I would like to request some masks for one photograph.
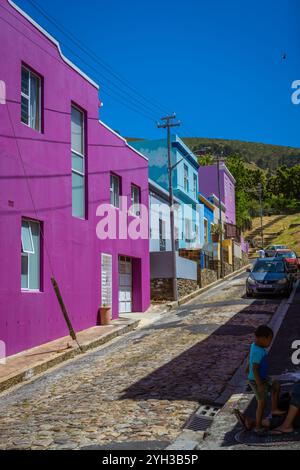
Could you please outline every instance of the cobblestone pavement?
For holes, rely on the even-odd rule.
[[[175,439],[191,414],[198,406],[199,402],[214,402],[221,394],[227,383],[246,356],[255,327],[268,321],[277,308],[280,300],[249,300],[244,298],[245,274],[203,295],[188,305],[168,314],[160,321],[122,337],[108,345],[69,362],[31,382],[2,396],[0,406],[0,449],[76,449],[115,442],[124,443],[130,441],[141,442],[152,441],[169,443]]]

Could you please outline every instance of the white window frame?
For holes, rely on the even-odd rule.
[[[42,81],[40,76],[30,70],[29,68],[22,64],[21,69],[21,97],[25,98],[28,102],[28,121],[26,124],[22,119],[22,111],[21,114],[21,123],[34,130],[38,132],[41,132],[41,118],[42,106],[41,108],[42,102],[41,96],[42,86]],[[31,101],[31,77],[33,76],[37,79],[39,84],[38,91],[38,111],[39,115],[38,124],[38,129],[35,129],[37,128],[31,126],[31,105],[30,107]],[[27,71],[29,74],[29,78],[28,89],[29,95],[26,95],[22,90],[22,73],[23,69]],[[22,102],[21,105],[22,107]]]
[[[22,219],[22,224],[24,221],[28,225],[28,229],[30,238],[30,243],[32,247],[32,250],[25,250],[24,247],[22,236],[22,232],[21,235],[21,241],[22,249],[24,254],[35,254],[33,240],[31,226],[30,221],[26,219]],[[22,231],[22,226],[21,229]]]
[[[140,216],[141,195],[141,192],[140,187],[134,184],[131,184],[131,207],[130,211],[131,215],[138,217]],[[138,196],[138,202],[135,201],[135,197],[136,193]]]
[[[83,177],[84,187],[84,216],[82,217],[76,216],[72,216],[79,219],[85,220],[86,216],[86,186],[85,169],[86,165],[85,158],[86,160],[85,153],[85,115],[84,111],[79,108],[79,107],[72,103],[71,106],[71,126],[72,124],[72,108],[76,109],[81,115],[82,117],[82,141],[83,153],[81,153],[77,151],[72,148],[72,138],[71,141],[71,157],[72,175],[74,173]],[[73,168],[72,157],[73,153],[83,159],[83,172]]]
[[[196,174],[193,174],[193,183],[194,187],[193,188],[194,194],[194,198],[197,199],[198,187],[198,179]]]
[[[110,204],[114,207],[119,209],[120,207],[121,186],[121,178],[117,175],[113,173],[110,173]],[[118,192],[117,196],[118,198],[118,202],[116,205],[116,192],[115,194],[116,185],[112,182],[114,181],[118,181]]]
[[[30,271],[30,254],[35,254],[35,252],[27,252],[21,251],[21,263],[22,261],[22,257],[27,258],[28,268],[28,281],[27,286],[26,288],[21,286],[21,292],[38,293],[42,292],[41,291],[41,252],[40,250],[39,267],[39,282],[40,288],[38,289],[32,289],[29,287],[30,283],[29,281],[30,279],[29,275]],[[29,226],[32,243],[33,243],[31,228],[31,222],[39,225],[39,238],[40,248],[41,246],[41,223],[38,221],[30,219],[24,218],[22,218],[22,222],[26,222],[29,223]],[[21,242],[21,247],[23,251],[22,242],[21,240]]]
[[[184,166],[184,189],[188,194],[189,190],[189,170],[187,165],[185,163]]]

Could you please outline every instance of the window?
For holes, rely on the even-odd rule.
[[[21,236],[21,290],[29,290],[36,291],[40,290],[40,223],[26,219],[22,219]]]
[[[166,251],[166,225],[165,221],[160,218],[159,221],[159,233],[160,247],[160,251]]]
[[[134,185],[131,185],[131,205],[132,205],[131,209],[131,213],[136,216],[140,216],[140,188]]]
[[[185,164],[184,167],[184,190],[187,192],[189,192],[189,181],[188,168]]]
[[[208,223],[207,219],[204,218],[204,239],[205,243],[208,243]]]
[[[197,199],[198,189],[198,182],[197,175],[194,174],[193,177],[193,186],[194,198]]]
[[[186,242],[190,242],[192,241],[192,237],[191,230],[192,229],[191,224],[191,220],[189,219],[185,219],[185,240]]]
[[[24,66],[22,66],[21,81],[21,121],[28,126],[37,131],[41,131],[41,78],[39,77]]]
[[[80,218],[85,218],[85,156],[84,133],[84,114],[80,110],[73,106],[71,107],[71,140],[72,162],[72,216]]]
[[[110,177],[110,202],[114,207],[119,208],[120,206],[120,179],[118,176],[111,174]]]

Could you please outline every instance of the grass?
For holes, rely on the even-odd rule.
[[[274,234],[274,239],[273,236],[270,240],[270,244],[281,244],[287,246],[294,251],[300,256],[300,214],[276,216],[266,217],[264,218],[265,234]],[[253,230],[257,229],[260,225],[260,217],[253,220]],[[246,237],[250,235],[252,231],[251,231],[246,234]]]

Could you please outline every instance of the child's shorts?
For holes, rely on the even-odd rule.
[[[264,390],[262,394],[259,392],[258,387],[255,381],[249,381],[249,384],[251,388],[254,393],[257,400],[266,400],[270,392],[278,390],[278,382],[271,381],[273,380],[269,378],[268,378],[263,381],[262,380]]]

